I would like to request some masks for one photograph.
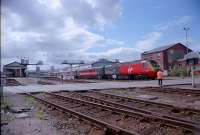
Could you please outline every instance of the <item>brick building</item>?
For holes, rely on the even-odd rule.
[[[177,44],[172,44],[168,45],[153,49],[149,51],[143,52],[141,55],[141,59],[144,60],[155,60],[159,65],[161,69],[167,70],[171,69],[178,59],[180,59],[184,58],[185,54],[187,54],[187,52],[191,52],[192,50],[188,48],[184,45],[180,43],[175,43]]]

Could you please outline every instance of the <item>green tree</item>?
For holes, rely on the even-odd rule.
[[[188,76],[188,72],[186,67],[182,67],[174,66],[169,73],[170,76],[185,77]]]

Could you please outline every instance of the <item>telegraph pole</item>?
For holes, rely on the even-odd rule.
[[[189,45],[188,42],[188,31],[191,29],[188,27],[184,27],[183,30],[184,30],[186,34],[185,33],[186,39],[186,43],[187,49],[187,53],[189,53],[188,46]]]

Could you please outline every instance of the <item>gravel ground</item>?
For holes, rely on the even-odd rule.
[[[154,123],[151,122],[153,121],[149,121],[146,119],[140,119],[140,118],[136,116],[135,119],[133,116],[129,117],[121,117],[120,114],[114,113],[112,114],[107,111],[98,110],[96,111],[93,110],[86,107],[72,107],[73,109],[79,112],[86,113],[87,115],[91,115],[93,117],[102,118],[100,119],[109,123],[118,125],[119,126],[124,129],[128,129],[130,130],[134,129],[135,131],[140,132],[144,131],[146,129],[153,128],[155,127]],[[188,135],[192,133],[185,133],[185,131],[169,126],[160,125],[158,124],[155,131],[153,131],[153,135]],[[77,97],[70,92],[63,92],[60,94],[67,96],[78,98],[78,95]],[[86,94],[86,95],[91,92],[85,92],[81,94]],[[96,97],[95,94],[90,96],[95,97]],[[52,99],[52,97],[47,97],[50,99]],[[100,98],[103,100],[104,100],[104,98]],[[88,110],[88,108],[90,112],[89,114]],[[92,112],[95,112],[91,114],[90,113]],[[110,98],[109,102],[111,100]]]
[[[29,97],[23,95],[10,93],[4,93],[3,98],[3,103],[1,100],[1,121],[3,125],[1,123],[1,134],[4,135],[104,135],[104,130],[100,129],[70,115],[66,115],[51,108],[47,108],[47,107],[43,105]],[[200,101],[199,97],[193,97],[190,95],[183,95],[181,96],[177,94],[169,94],[165,93],[165,94],[158,92],[152,92],[146,91],[142,88],[136,88],[132,89],[122,89],[100,90],[103,92],[125,96],[129,97],[140,98],[141,95],[149,95],[158,97],[152,100],[154,101],[166,103],[188,107],[200,108]],[[152,135],[153,134],[159,135],[166,134],[181,135],[186,133],[179,132],[179,130],[163,126],[163,127],[158,130],[153,131]],[[147,127],[145,121],[142,126],[138,123],[132,123],[133,120],[127,119],[129,125],[124,125],[123,121],[120,120],[118,115],[116,113],[116,117],[113,118],[117,125],[122,125],[127,128],[127,126],[132,129],[133,127],[138,126],[138,130],[144,129],[142,127]],[[108,117],[103,118],[109,120],[109,114]],[[109,123],[113,123],[110,120]],[[152,126],[151,124],[147,126]]]
[[[116,98],[111,98],[108,96],[106,96],[103,94],[91,92],[86,92],[88,93],[81,93],[80,95],[74,94],[73,97],[76,98],[86,95],[90,97],[92,97],[103,100],[104,101],[110,101],[119,104],[125,105],[131,107],[135,107],[141,109],[145,109],[143,110],[149,111],[160,114],[161,115],[169,115],[173,116],[178,117],[185,120],[191,120],[200,123],[200,113],[193,113],[190,111],[182,110],[172,109],[164,107],[161,107],[157,105],[154,105],[146,103],[135,101],[128,101],[120,100]],[[156,97],[152,96],[151,95],[150,99],[153,98],[153,99]]]
[[[101,135],[103,134],[102,130],[99,129],[95,127],[93,127],[89,124],[82,121],[76,118],[59,112],[55,110],[52,110],[37,102],[31,98],[27,97],[23,95],[8,93],[4,93],[4,98],[3,102],[1,102],[2,109],[1,114],[1,121],[4,125],[1,124],[1,134],[4,135],[93,135],[94,132],[95,134],[96,135]],[[23,111],[26,110],[25,112]]]

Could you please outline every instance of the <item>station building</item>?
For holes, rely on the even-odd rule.
[[[184,45],[180,43],[175,43],[177,44],[171,44],[157,48],[153,49],[149,51],[143,52],[141,55],[141,59],[144,60],[152,60],[156,61],[159,65],[161,69],[165,70],[169,70],[176,64],[177,60],[182,59],[183,59],[186,54],[192,52],[192,50]]]
[[[11,63],[10,63],[6,65],[3,66],[3,73],[4,73],[6,77],[26,77],[27,65],[24,65],[18,62],[13,62]]]

